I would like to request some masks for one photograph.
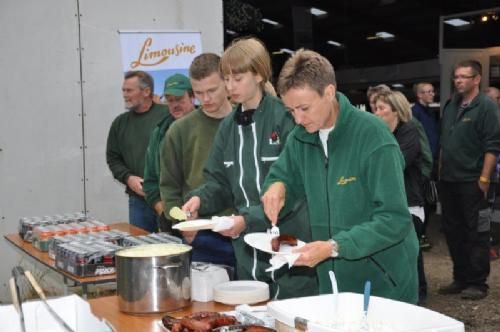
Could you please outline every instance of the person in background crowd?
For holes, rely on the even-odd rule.
[[[376,109],[375,100],[376,95],[381,92],[386,91],[391,91],[390,87],[385,84],[380,84],[373,87],[370,86],[367,90],[367,98],[369,102],[370,110],[371,113],[374,113]]]
[[[439,155],[439,137],[440,133],[439,128],[439,110],[435,111],[430,106],[434,101],[435,92],[432,84],[427,82],[421,82],[414,85],[413,89],[416,97],[416,101],[411,110],[413,117],[421,123],[425,131],[431,150],[433,163],[434,167],[429,179],[425,179],[428,181],[437,181],[437,170]],[[435,205],[425,201],[424,209],[425,211],[425,218],[422,230],[422,234],[420,243],[422,248],[430,248],[431,246],[426,237],[426,228],[430,219],[431,212],[435,209]],[[427,185],[431,185],[428,182]]]
[[[385,124],[374,116],[365,112],[359,112],[342,93],[338,92],[334,69],[328,60],[316,52],[300,49],[285,63],[279,77],[278,90],[286,106],[292,114],[298,126],[290,135],[285,149],[271,168],[263,188],[264,194],[262,198],[265,213],[275,225],[305,192],[309,209],[313,240],[293,252],[301,253],[294,265],[317,267],[321,293],[332,293],[328,272],[334,270],[338,281],[339,291],[363,293],[363,286],[367,280],[371,281],[373,295],[413,303],[417,303],[417,266],[418,244],[407,205],[403,174],[404,162],[399,146]]]
[[[499,209],[498,198],[500,197],[500,193],[498,183],[499,182],[500,158],[498,155],[497,157],[497,166],[495,171],[494,169],[491,179],[493,184],[490,188],[488,197],[488,201],[491,202],[492,206],[480,211],[480,217],[484,217],[491,218],[490,211]],[[500,91],[497,87],[490,86],[485,91],[486,95],[492,99],[495,104],[500,107]],[[498,243],[499,239],[494,237],[492,233],[491,240],[492,247],[490,249],[490,259],[493,260],[500,258],[499,250],[492,245]]]
[[[115,179],[126,185],[126,192],[129,196],[129,220],[131,224],[151,232],[157,230],[156,213],[145,201],[143,187],[143,177],[145,161],[145,154],[151,132],[161,121],[168,117],[168,112],[165,106],[153,102],[154,81],[148,73],[141,71],[130,71],[125,74],[122,90],[125,106],[128,111],[121,114],[113,121],[107,138],[106,161]]]
[[[169,111],[170,115],[158,124],[151,134],[148,146],[146,151],[143,188],[145,193],[145,198],[147,202],[154,210],[157,216],[157,229],[167,232],[171,232],[171,223],[168,222],[164,213],[164,207],[160,195],[160,153],[167,130],[174,121],[179,119],[191,112],[195,109],[192,88],[189,79],[185,75],[179,74],[174,74],[166,79],[164,87],[164,93]]]
[[[474,60],[467,60],[454,65],[453,78],[456,93],[445,106],[443,112],[441,133],[440,200],[442,205],[442,224],[453,265],[453,282],[439,289],[440,294],[460,294],[462,298],[476,300],[484,298],[488,292],[487,278],[490,272],[489,249],[489,219],[479,217],[479,210],[487,205],[486,198],[490,183],[490,177],[496,165],[496,156],[500,150],[500,129],[497,106],[483,93],[479,91],[482,69],[481,64]]]
[[[220,58],[217,54],[205,53],[196,57],[190,65],[189,73],[195,97],[200,101],[201,107],[173,124],[167,133],[164,144],[160,153],[160,192],[167,216],[171,208],[183,206],[185,194],[204,184],[203,167],[207,159],[217,131],[222,120],[232,111],[232,107],[228,100],[223,78],[219,68]],[[193,247],[192,254],[192,260],[227,265],[235,267],[235,259],[231,239],[209,230],[203,230],[198,232],[183,232],[184,238]],[[169,225],[173,222],[168,219]],[[200,217],[211,217],[203,215]]]
[[[416,120],[411,116],[409,121],[417,128],[419,134],[419,138],[422,155],[420,168],[425,182],[430,185],[430,180],[432,175],[433,165],[433,159],[432,154],[426,133],[420,121]],[[372,113],[375,113],[376,109],[375,101],[379,93],[390,92],[391,90],[388,85],[382,84],[373,87],[369,87],[367,91],[367,97],[370,103],[370,108]],[[422,230],[422,236],[420,239],[420,246],[423,248],[430,248],[430,243],[426,240],[425,235],[425,228],[428,221],[428,216],[427,213]],[[424,209],[425,212],[430,211],[430,209]]]
[[[486,95],[491,98],[494,102],[495,103],[500,106],[500,91],[498,88],[490,86],[486,90]]]
[[[405,161],[404,176],[405,188],[409,210],[411,214],[417,237],[421,237],[423,223],[425,219],[423,189],[423,177],[421,169],[422,150],[421,148],[418,130],[411,121],[411,107],[408,101],[404,95],[397,91],[385,91],[377,94],[375,99],[376,105],[375,115],[384,120],[395,137],[399,145]],[[419,303],[421,304],[425,302],[427,295],[427,284],[424,269],[423,258],[421,250],[419,250],[417,267],[419,284]]]
[[[419,120],[423,126],[429,142],[432,153],[433,159],[436,160],[439,153],[439,121],[438,117],[439,115],[436,111],[432,110],[430,106],[434,101],[435,92],[432,84],[424,82],[414,84],[414,92],[416,96],[416,101],[411,110],[413,117]]]
[[[289,270],[287,266],[271,272],[266,272],[271,255],[246,245],[243,238],[246,233],[265,232],[269,224],[265,218],[260,200],[261,187],[271,165],[278,157],[284,146],[288,136],[295,124],[279,99],[275,97],[274,89],[269,81],[272,77],[270,57],[262,42],[254,38],[237,39],[225,51],[221,60],[221,68],[227,89],[233,102],[237,103],[234,111],[221,123],[204,170],[205,184],[188,194],[189,199],[183,207],[183,211],[190,211],[193,215],[211,215],[226,208],[236,209],[232,227],[220,233],[232,238],[237,262],[237,274],[240,279],[252,279],[266,282],[270,286],[271,298],[276,299],[314,295],[318,293],[315,270],[307,267],[294,267]],[[283,216],[281,233],[295,236],[306,242],[310,241],[310,228],[304,199],[289,215]]]

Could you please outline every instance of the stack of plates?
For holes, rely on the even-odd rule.
[[[231,305],[246,304],[250,304],[267,301],[270,297],[269,287],[266,283],[258,281],[240,280],[242,281],[233,281],[221,283],[214,287],[214,301]]]

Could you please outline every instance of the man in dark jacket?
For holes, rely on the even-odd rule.
[[[424,179],[426,187],[432,185],[428,182],[437,180],[437,170],[439,151],[439,137],[440,133],[439,128],[439,112],[438,112],[430,107],[434,100],[435,93],[433,85],[427,82],[421,82],[414,85],[414,92],[416,97],[416,101],[412,108],[412,117],[420,122],[425,132],[432,153],[433,171],[429,178],[425,177]],[[424,202],[425,219],[421,231],[422,235],[420,241],[421,249],[429,248],[431,244],[427,241],[426,234],[426,228],[430,219],[431,211],[435,210],[435,203]]]
[[[445,105],[442,121],[440,178],[443,227],[453,264],[453,283],[438,290],[442,294],[461,294],[461,298],[476,300],[484,298],[487,294],[488,288],[486,281],[490,271],[489,252],[489,221],[479,217],[479,210],[488,204],[485,199],[490,183],[490,177],[496,165],[496,156],[500,151],[500,129],[496,105],[484,94],[480,93],[481,71],[481,64],[474,60],[466,60],[455,65],[453,78],[456,91],[456,95]]]

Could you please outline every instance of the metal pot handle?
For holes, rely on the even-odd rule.
[[[182,263],[173,263],[173,264],[158,266],[154,266],[151,268],[166,270],[170,268],[178,268],[182,266]]]

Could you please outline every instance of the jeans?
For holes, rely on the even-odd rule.
[[[149,206],[145,200],[136,196],[130,195],[129,198],[129,223],[151,233],[158,231],[157,216],[153,208]]]
[[[222,236],[221,234],[207,230],[199,230],[191,244],[192,248],[192,260],[195,261],[226,265],[234,268],[236,264],[236,260],[234,254],[234,250],[232,244],[232,240],[228,237]]]

